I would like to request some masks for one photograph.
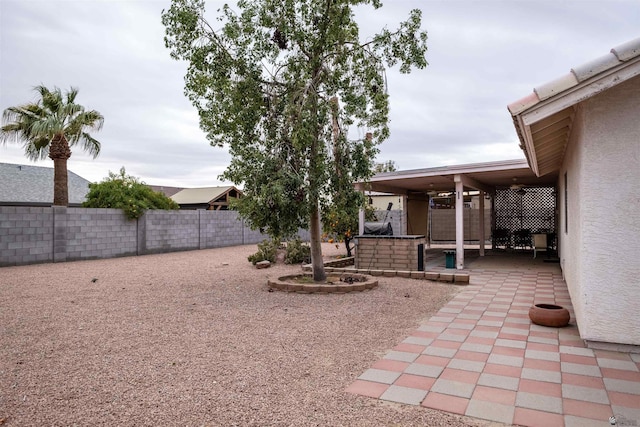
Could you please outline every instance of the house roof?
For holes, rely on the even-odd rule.
[[[160,186],[158,186],[160,185],[148,185],[153,191],[160,192],[164,194],[165,196],[170,197],[175,194],[184,189],[183,187]]]
[[[233,186],[223,186],[221,187],[213,187],[191,188],[183,189],[170,197],[178,204],[198,204],[209,203],[219,198],[232,190],[242,193]]]
[[[9,205],[36,205],[51,206],[53,202],[54,171],[52,167],[46,167],[16,164],[0,163],[0,204]],[[85,201],[89,188],[89,181],[68,170],[69,205],[79,205]]]
[[[529,164],[538,177],[558,170],[562,162],[571,131],[576,106],[581,102],[630,79],[640,75],[640,37],[615,47],[607,54],[577,67],[572,68],[569,73],[535,88],[532,93],[523,98],[508,105],[517,132]]]

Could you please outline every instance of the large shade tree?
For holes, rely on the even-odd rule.
[[[54,196],[53,205],[60,206],[68,206],[68,182],[67,161],[71,155],[71,148],[77,144],[95,158],[100,153],[100,143],[90,135],[88,131],[97,131],[101,129],[104,120],[102,115],[94,110],[86,111],[84,107],[75,102],[79,89],[72,88],[64,93],[56,86],[52,91],[41,85],[34,89],[39,95],[39,99],[35,102],[5,109],[2,118],[3,125],[0,129],[0,143],[14,142],[23,144],[26,157],[31,160],[42,160],[48,157],[54,161]]]
[[[414,67],[425,68],[426,33],[421,30],[421,12],[414,9],[396,31],[385,29],[364,41],[360,41],[359,28],[355,20],[354,8],[362,5],[380,9],[381,0],[238,0],[237,11],[227,5],[218,10],[215,20],[208,21],[203,0],[173,0],[170,8],[161,14],[166,30],[165,42],[173,58],[186,61],[185,93],[199,112],[200,124],[213,146],[228,145],[233,160],[222,177],[244,187],[244,196],[237,208],[251,225],[279,238],[293,235],[302,226],[310,229],[313,276],[317,282],[325,279],[321,246],[321,209],[338,200],[338,193],[347,187],[346,181],[365,180],[370,176],[377,145],[388,137],[388,95],[386,89],[385,67],[397,65],[402,73],[407,73]],[[351,140],[347,138],[350,125],[371,132],[373,137]]]

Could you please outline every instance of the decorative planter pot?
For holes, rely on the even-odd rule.
[[[564,307],[552,304],[536,304],[529,309],[529,316],[532,322],[538,325],[552,327],[563,327],[569,324],[570,316],[569,311]]]

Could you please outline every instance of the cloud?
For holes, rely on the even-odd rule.
[[[403,75],[396,69],[387,70],[391,106],[390,121],[391,138],[380,146],[379,161],[395,160],[401,170],[523,157],[506,105],[529,94],[535,86],[560,76],[576,66],[607,53],[614,46],[638,37],[637,24],[640,20],[640,3],[629,1],[516,1],[387,0],[380,11],[365,6],[355,10],[363,38],[370,37],[385,26],[393,31],[413,7],[422,9],[423,26],[428,32],[428,68]],[[218,176],[231,161],[227,149],[211,147],[199,127],[197,113],[183,93],[186,64],[171,60],[164,43],[160,13],[171,4],[168,0],[90,1],[52,0],[48,1],[2,0],[0,18],[0,110],[33,100],[32,87],[40,83],[65,89],[72,85],[80,88],[78,102],[105,115],[104,130],[94,136],[102,142],[102,154],[94,160],[76,149],[68,165],[69,169],[96,182],[125,165],[127,172],[152,184],[183,186],[219,185]],[[0,146],[0,162],[27,163],[18,145]],[[207,9],[212,21],[223,1],[208,1]],[[353,129],[356,134],[366,131]]]

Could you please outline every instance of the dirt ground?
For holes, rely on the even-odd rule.
[[[415,406],[399,405],[350,394],[344,391],[354,380],[457,293],[461,288],[433,282],[381,277],[379,288],[367,292],[346,294],[299,294],[267,291],[266,279],[300,271],[300,266],[278,265],[258,271],[246,259],[257,250],[255,245],[115,259],[0,268],[0,426],[84,426],[107,425],[130,426],[453,426],[488,425],[480,421]],[[328,256],[343,252],[326,243],[323,252]]]

